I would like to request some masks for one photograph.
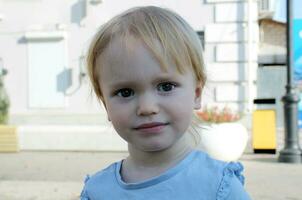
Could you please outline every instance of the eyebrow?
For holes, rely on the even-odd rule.
[[[132,87],[136,85],[137,85],[137,83],[142,81],[144,80],[139,80],[139,77],[138,79],[131,81],[118,81],[111,83],[109,83],[109,88],[113,88],[126,87],[124,86],[128,87]],[[161,75],[155,78],[152,82],[152,84],[153,84],[164,81],[168,81],[171,80],[169,81],[175,80],[173,81],[177,80],[176,76],[174,76],[167,74],[161,74]]]
[[[138,84],[134,81],[120,81],[118,82],[114,82],[109,84],[109,88],[113,89],[117,88],[126,87],[124,86],[129,87],[133,87],[131,86]]]

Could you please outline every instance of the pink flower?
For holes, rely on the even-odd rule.
[[[205,122],[216,123],[231,122],[238,121],[241,117],[242,116],[238,113],[233,111],[228,107],[226,105],[223,109],[219,109],[217,106],[211,107],[207,107],[207,106],[200,110],[196,111],[196,113],[199,119]]]

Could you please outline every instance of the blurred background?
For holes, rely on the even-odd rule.
[[[10,101],[8,123],[18,127],[19,141],[20,150],[125,150],[125,143],[118,138],[108,123],[103,107],[99,104],[91,90],[87,77],[85,66],[85,57],[89,43],[93,35],[103,23],[116,14],[131,7],[146,5],[155,5],[164,7],[174,10],[186,19],[196,31],[200,38],[203,45],[207,71],[209,81],[204,91],[203,104],[226,105],[244,113],[243,123],[250,130],[252,113],[257,108],[253,101],[255,99],[274,99],[276,104],[270,107],[276,111],[277,128],[282,132],[283,124],[283,115],[281,97],[285,94],[286,74],[286,63],[285,1],[273,0],[242,1],[198,0],[168,0],[164,1],[156,0],[135,1],[101,0],[0,0],[0,69],[6,69],[8,73],[1,77]],[[301,48],[301,29],[298,29],[297,48]],[[302,18],[297,5],[295,9],[297,21]],[[282,133],[278,141],[282,143]],[[104,131],[108,134],[98,134]]]
[[[0,152],[24,152],[24,162],[11,173],[4,174],[5,167],[16,166],[7,163],[12,162],[11,158],[23,160],[14,154],[0,154],[0,189],[2,180],[10,179],[9,176],[23,177],[22,173],[14,173],[18,170],[30,169],[29,165],[47,174],[47,169],[29,162],[30,158],[35,160],[29,152],[45,152],[35,157],[43,164],[43,156],[51,156],[49,152],[61,152],[56,162],[60,163],[53,171],[60,171],[60,167],[66,160],[86,157],[85,152],[117,152],[118,154],[106,154],[104,165],[117,158],[121,158],[126,155],[127,145],[115,132],[113,128],[107,120],[107,116],[103,107],[92,93],[86,70],[85,61],[88,46],[93,36],[101,25],[115,15],[129,8],[137,6],[153,5],[172,9],[186,19],[200,37],[204,52],[208,82],[203,93],[203,106],[213,105],[221,107],[227,106],[243,114],[240,122],[248,129],[249,139],[245,152],[253,154],[253,113],[257,110],[266,109],[273,110],[273,121],[269,128],[273,135],[268,139],[273,141],[272,149],[278,151],[284,146],[284,128],[283,105],[281,98],[285,95],[286,75],[286,0],[280,0],[0,0],[0,107],[2,122],[0,129]],[[294,78],[300,95],[302,75],[302,1],[295,0],[293,36],[294,48]],[[83,152],[73,157],[65,152]],[[76,163],[81,170],[86,167]],[[81,171],[81,175],[85,174],[90,168],[85,171]],[[298,109],[302,112],[302,102]],[[299,120],[301,126],[302,113]],[[35,175],[28,171],[27,175]],[[91,160],[96,155],[90,155]]]

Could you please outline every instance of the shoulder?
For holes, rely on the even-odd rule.
[[[88,176],[88,178],[86,178],[85,184],[89,185],[101,182],[106,181],[106,179],[111,178],[116,175],[115,174],[116,166],[119,164],[117,163],[113,163],[106,168],[97,172],[91,176]]]
[[[224,175],[234,172],[239,175],[243,170],[244,169],[243,165],[239,162],[227,162],[219,160],[217,160],[211,157],[206,153],[202,151],[196,151],[197,156],[196,157],[198,161],[197,162],[201,165],[204,170],[209,170],[219,174]]]
[[[214,174],[219,175],[217,174],[222,174],[225,168],[228,164],[228,163],[218,160],[214,159],[211,157],[206,153],[202,151],[196,151],[196,163],[201,170],[207,173]],[[222,177],[218,177],[219,180]]]
[[[249,200],[250,198],[244,188],[245,177],[242,174],[244,168],[243,165],[239,162],[229,162],[231,163],[226,163],[224,167],[222,172],[222,176],[217,192],[217,200],[223,200],[228,199],[237,200],[235,199],[242,200]]]
[[[226,162],[214,159],[207,154],[201,151],[197,151],[197,157],[198,163],[200,170],[205,176],[208,180],[210,185],[216,190],[216,200],[229,199],[233,200],[238,199],[243,200],[250,199],[247,194],[244,188],[244,183],[245,179],[242,174],[244,169],[243,165],[239,162]]]
[[[84,187],[81,194],[81,200],[89,200],[89,198],[91,195],[92,197],[94,193],[97,193],[100,187],[98,186],[107,187],[111,184],[112,185],[115,179],[115,171],[118,164],[118,162],[115,163],[111,164],[111,165],[104,169],[99,171],[92,175],[87,175],[84,182]]]

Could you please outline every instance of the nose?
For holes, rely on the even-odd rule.
[[[159,112],[159,108],[156,96],[151,94],[143,94],[138,98],[137,115],[140,116],[145,116],[157,114]]]

